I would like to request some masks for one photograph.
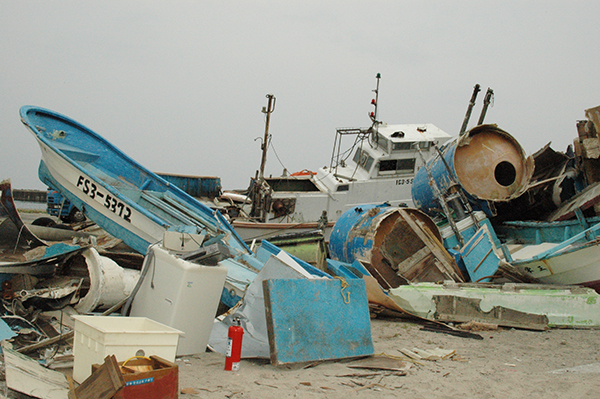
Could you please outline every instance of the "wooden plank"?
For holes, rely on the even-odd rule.
[[[316,280],[298,279],[288,280],[276,279],[263,281],[265,305],[271,360],[274,365],[365,356],[373,354],[373,346],[365,284],[362,279],[320,279]]]
[[[398,273],[404,276],[414,267],[423,262],[425,258],[431,254],[431,250],[426,245],[424,247],[400,263],[398,265]],[[407,276],[408,280],[411,278]]]
[[[92,373],[85,381],[69,394],[69,399],[109,399],[125,385],[124,377],[121,373],[115,355],[110,355],[105,358],[104,364]]]
[[[47,369],[34,360],[7,347],[3,346],[6,375],[6,384],[8,388],[36,398],[53,399],[63,399],[67,397],[69,390],[69,385],[66,376],[62,373],[53,370]]]
[[[45,347],[58,342],[69,339],[73,338],[74,334],[74,331],[69,331],[69,332],[50,338],[41,341],[27,346],[22,347],[16,350],[20,353],[27,353],[40,348]]]
[[[464,281],[454,260],[449,254],[437,237],[432,234],[430,230],[419,221],[412,218],[401,209],[400,212],[404,212],[403,217],[406,222],[429,249],[439,263],[434,264],[438,267],[440,274],[451,280],[458,282],[462,282]]]

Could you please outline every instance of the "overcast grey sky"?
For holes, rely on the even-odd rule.
[[[22,105],[36,105],[62,113],[94,130],[141,164],[154,171],[220,177],[224,189],[245,188],[261,162],[260,143],[254,139],[264,134],[264,116],[260,109],[267,104],[266,93],[272,93],[278,98],[270,129],[277,154],[289,172],[328,166],[336,127],[368,126],[376,74],[381,72],[379,117],[387,123],[432,123],[454,136],[460,129],[474,84],[483,86],[471,122],[477,121],[486,87],[492,87],[496,98],[485,119],[511,133],[530,154],[551,141],[553,149],[564,151],[576,136],[575,121],[585,118],[584,109],[600,105],[600,36],[598,26],[600,1],[248,1],[86,1],[0,0],[0,124],[1,134],[0,179],[11,178],[13,188],[45,188],[36,175],[41,153],[35,140],[20,122],[19,109]],[[266,174],[280,175],[283,168],[273,152],[269,152]]]

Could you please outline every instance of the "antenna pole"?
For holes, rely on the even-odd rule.
[[[372,100],[371,104],[374,105],[374,110],[370,115],[371,121],[372,119],[373,124],[377,123],[378,100],[379,88],[379,82],[381,78],[381,74],[377,73],[376,77],[377,81],[376,89],[372,91],[375,92],[375,99]]]

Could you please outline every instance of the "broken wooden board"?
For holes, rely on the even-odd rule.
[[[442,348],[437,348],[426,350],[418,348],[413,348],[413,350],[403,348],[399,351],[406,356],[412,359],[416,360],[420,360],[435,361],[447,359],[454,355],[455,355],[456,351]]]
[[[411,366],[411,364],[401,360],[383,355],[378,355],[354,361],[346,366],[350,368],[372,370],[394,371],[399,375],[406,375]]]
[[[104,364],[99,367],[73,391],[69,392],[69,399],[111,399],[119,390],[125,386],[125,381],[121,372],[115,356],[110,354],[104,360]]]
[[[42,366],[35,360],[19,353],[3,345],[3,349],[6,372],[6,384],[8,388],[25,394],[33,397],[47,399],[65,399],[69,392],[69,384],[66,377],[63,373],[48,369]]]
[[[473,320],[496,324],[501,326],[543,331],[548,329],[548,317],[545,315],[528,313],[500,306],[495,306],[487,312],[482,310],[480,305],[482,300],[479,298],[469,298],[452,295],[434,295],[433,300],[436,305],[436,319],[441,321],[456,322],[464,323]]]
[[[548,216],[547,221],[551,222],[572,219],[576,217],[575,211],[580,209],[582,212],[600,202],[600,182],[596,182],[588,186],[582,191],[564,203],[556,210]]]
[[[434,282],[448,280],[459,282],[464,281],[454,260],[443,247],[439,230],[427,216],[414,210],[410,212],[401,208],[396,211],[400,214],[393,226],[385,236],[379,248],[380,253],[389,263],[396,273],[404,279],[411,282]],[[378,268],[382,270],[387,263],[383,262]],[[397,283],[393,286],[397,287],[401,283]]]
[[[362,279],[321,279],[317,280],[295,279],[273,279],[263,281],[265,305],[271,362],[275,365],[356,357],[372,355],[374,351],[371,334],[371,329],[365,284]]]

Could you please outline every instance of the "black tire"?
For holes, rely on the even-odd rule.
[[[74,207],[71,211],[69,215],[69,222],[72,223],[79,223],[85,221],[86,218],[84,213],[76,208]]]
[[[47,227],[55,227],[57,224],[54,220],[48,217],[42,217],[35,219],[32,223],[32,225]]]

